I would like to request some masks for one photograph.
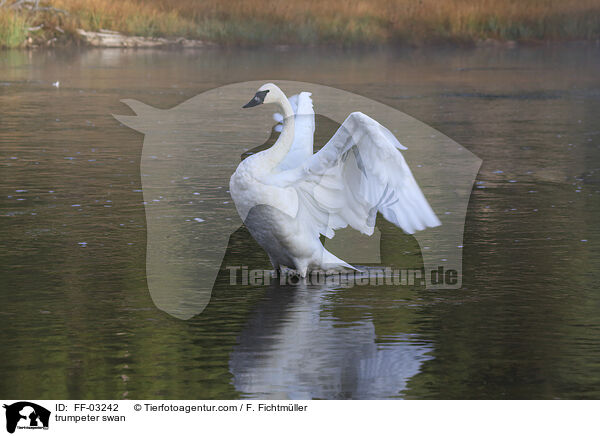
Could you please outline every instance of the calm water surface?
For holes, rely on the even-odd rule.
[[[572,46],[548,48],[379,51],[301,51],[245,50],[184,51],[118,50],[0,52],[0,347],[0,397],[93,399],[146,398],[600,398],[600,70],[600,48]],[[169,108],[211,88],[234,82],[277,78],[324,84],[361,94],[412,115],[459,142],[484,160],[470,202],[465,231],[463,289],[432,292],[422,288],[295,286],[232,286],[221,273],[206,311],[186,322],[158,310],[150,298],[145,279],[146,228],[139,167],[144,136],[121,125],[110,115],[130,113],[118,100],[130,97],[160,108]],[[226,262],[268,267],[267,258],[243,228],[231,236]],[[382,259],[410,251],[415,239],[397,237],[383,247]]]

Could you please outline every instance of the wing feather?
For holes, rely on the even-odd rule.
[[[441,224],[420,189],[399,149],[405,149],[388,129],[363,113],[355,112],[349,116],[327,144],[317,153],[313,155],[299,168],[295,169],[295,184],[303,205],[301,219],[320,233],[330,238],[334,236],[334,230],[349,226],[369,235],[374,231],[376,215],[378,211],[389,221],[410,234],[428,227],[435,227]]]
[[[291,104],[295,114],[295,123],[294,141],[288,153],[278,167],[279,171],[286,171],[297,167],[300,165],[313,154],[313,143],[315,127],[315,119],[313,105],[310,92],[302,92],[289,98]],[[278,122],[283,122],[283,116],[277,112],[273,118]]]

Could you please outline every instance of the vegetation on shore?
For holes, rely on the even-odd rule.
[[[469,43],[487,39],[525,41],[600,40],[600,0],[307,0],[288,1],[273,0],[104,0],[0,0],[0,46],[13,47],[22,45],[77,40],[77,29],[96,31],[107,29],[131,35],[148,36],[183,37],[233,45],[282,44],[422,44],[446,42]]]

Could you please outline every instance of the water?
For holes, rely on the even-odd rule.
[[[0,345],[0,397],[11,398],[321,398],[600,398],[599,212],[600,208],[600,52],[595,46],[567,46],[550,48],[347,51],[239,50],[189,51],[116,50],[0,52],[0,269]],[[469,206],[465,231],[463,289],[443,291],[406,287],[299,285],[231,286],[226,272],[219,276],[206,311],[183,322],[157,309],[149,296],[145,275],[146,225],[139,168],[143,136],[119,124],[111,115],[130,113],[118,100],[130,97],[160,108],[170,108],[206,90],[231,82],[280,78],[324,84],[360,94],[404,111],[446,134],[484,160]],[[267,258],[242,228],[232,236],[225,262],[268,267]],[[383,246],[383,260],[415,249],[413,238]]]

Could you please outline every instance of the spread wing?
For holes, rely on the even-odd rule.
[[[294,121],[295,119],[294,140],[289,152],[279,165],[278,170],[283,171],[289,170],[299,166],[313,154],[313,145],[315,126],[315,116],[310,92],[302,92],[289,98],[289,99],[295,114]],[[274,116],[275,121],[282,123],[283,116],[277,112]],[[275,128],[280,131],[282,129],[277,129],[280,125]]]
[[[368,235],[373,233],[376,217],[378,211],[389,221],[410,234],[428,227],[434,227],[441,224],[420,189],[400,151],[403,147],[389,130],[363,113],[355,112],[348,117],[331,139],[319,152],[313,155],[299,167],[288,172],[287,179],[297,190],[302,212],[301,219],[320,233],[332,239],[334,230],[348,225]]]

